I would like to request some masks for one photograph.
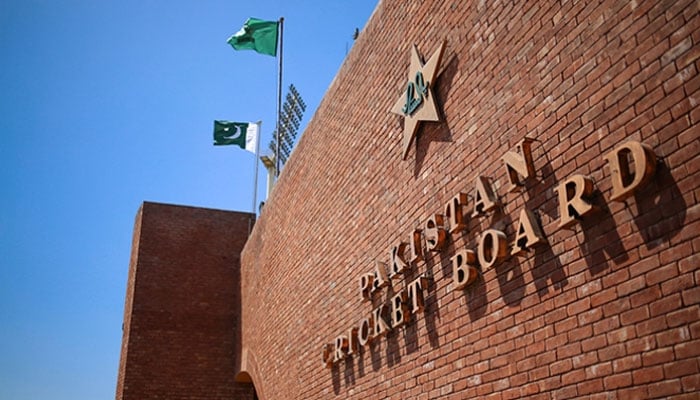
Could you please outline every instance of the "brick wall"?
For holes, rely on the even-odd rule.
[[[251,375],[261,399],[543,398],[695,398],[700,390],[700,267],[700,176],[699,93],[700,15],[697,1],[501,2],[382,0],[362,32],[284,170],[242,254],[244,370]],[[425,290],[425,309],[410,322],[326,369],[321,350],[388,300],[390,290],[384,290],[370,302],[360,299],[358,277],[373,270],[375,260],[388,261],[389,249],[423,224],[459,192],[473,194],[476,175],[487,177],[503,207],[468,221],[468,231],[451,235],[447,247],[412,266],[411,275],[432,274]],[[445,39],[447,43],[438,79],[432,84],[444,118],[442,123],[423,123],[405,161],[401,158],[403,118],[389,112],[405,91],[412,43],[427,59]],[[502,230],[510,246],[522,209],[533,211],[547,241],[523,257],[511,256],[489,268],[480,268],[478,279],[464,290],[453,290],[451,258],[462,248],[474,249],[487,228]],[[659,159],[652,180],[624,202],[611,201],[611,172],[603,156],[629,140],[647,144]],[[591,201],[600,209],[567,229],[561,229],[556,186],[578,173],[595,183]],[[527,180],[521,192],[507,192],[507,176],[500,158],[526,136],[536,140],[532,146],[536,177]],[[395,293],[409,282],[408,278],[395,281]]]
[[[253,216],[247,213],[231,212],[144,202],[137,214],[127,288],[122,348],[116,398],[120,399],[253,399],[254,392],[251,383],[235,383],[236,366],[240,361],[240,253],[247,238]]]

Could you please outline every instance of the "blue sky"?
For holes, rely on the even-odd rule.
[[[274,125],[277,59],[250,51],[234,51],[225,41],[251,16],[273,20],[284,16],[284,87],[293,82],[308,105],[302,126],[309,121],[352,44],[353,29],[363,27],[377,4],[375,0],[317,1],[285,1],[259,0],[245,4],[239,1],[59,0],[1,0],[0,7],[0,179],[3,189],[0,199],[0,399],[114,399],[121,338],[124,299],[134,217],[143,200],[245,211],[251,211],[254,155],[234,147],[212,147],[213,119],[248,121],[263,120],[263,149],[267,145]],[[260,167],[258,201],[265,195],[265,175]]]

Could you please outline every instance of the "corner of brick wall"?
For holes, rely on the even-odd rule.
[[[254,391],[251,384],[235,382],[241,349],[240,324],[240,254],[256,216],[250,214],[146,202],[141,207],[136,218],[126,297],[122,348],[116,398],[120,400],[157,398],[208,399],[253,399]]]

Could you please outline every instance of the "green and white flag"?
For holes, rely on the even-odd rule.
[[[258,137],[259,137],[260,123],[246,122],[235,122],[216,120],[214,122],[214,145],[236,145],[255,154],[256,153]]]
[[[278,21],[266,21],[250,17],[247,19],[243,27],[236,33],[230,37],[227,41],[235,50],[251,49],[261,54],[276,56],[278,33]]]

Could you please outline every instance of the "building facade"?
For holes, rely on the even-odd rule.
[[[240,322],[241,308],[240,271],[240,255],[255,217],[251,214],[161,204],[145,202],[138,211],[135,223],[127,287],[121,356],[117,384],[116,399],[230,399],[253,400],[255,395],[252,383],[233,379],[238,372],[241,350]]]
[[[134,254],[150,254],[152,267],[143,267],[138,256],[132,255],[117,398],[404,399],[697,398],[700,388],[700,140],[698,131],[700,87],[700,5],[697,1],[497,2],[382,0],[360,35],[287,164],[249,237],[251,215],[159,205],[144,206],[186,211],[152,221],[154,231],[145,234],[146,220],[136,221]],[[196,304],[206,303],[206,312],[223,313],[220,326],[181,326],[172,330],[198,339],[193,352],[147,352],[174,341],[156,334],[169,322],[136,325],[137,295],[161,289],[165,279],[181,296],[204,287],[218,302],[184,296],[183,303],[166,299],[155,307],[167,314],[189,309],[188,317],[198,318]],[[161,234],[188,241],[188,247],[214,258],[165,261],[174,248],[143,249],[145,239]],[[211,252],[223,247],[201,237],[211,230],[230,230],[228,253],[217,258]],[[222,341],[203,334],[211,329],[233,341],[223,354],[206,354]],[[132,392],[140,375],[148,384],[169,386],[170,392]],[[168,276],[174,264],[209,282],[194,286],[187,274]],[[133,356],[135,335],[142,339],[144,362]],[[198,235],[167,234],[175,223]],[[156,286],[139,288],[139,271],[160,271],[140,281]],[[214,222],[205,229],[190,218],[193,213]],[[214,274],[192,266],[211,263],[221,269]],[[167,367],[176,370],[176,375],[147,375]],[[214,375],[194,382],[204,370]]]

